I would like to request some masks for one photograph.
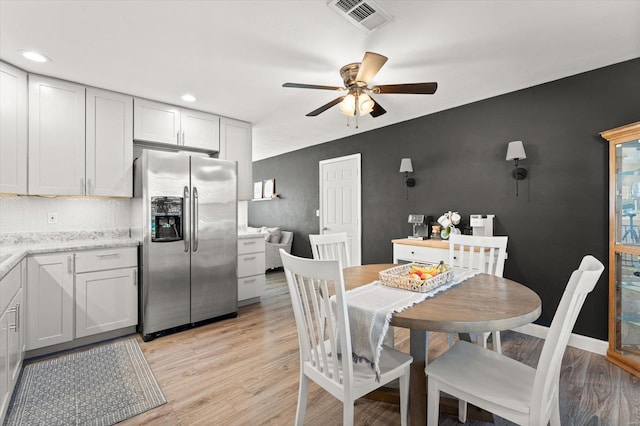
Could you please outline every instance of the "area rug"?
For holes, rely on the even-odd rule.
[[[94,347],[84,351],[71,353],[57,358],[29,364],[24,367],[8,409],[5,425],[111,425],[166,403],[165,399],[135,339],[128,339]]]

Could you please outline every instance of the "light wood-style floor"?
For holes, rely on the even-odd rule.
[[[297,335],[284,276],[281,272],[267,273],[266,292],[260,304],[240,308],[238,317],[157,339],[146,343],[138,338],[140,345],[167,400],[167,404],[125,421],[123,425],[291,425],[294,421],[297,398],[299,366]],[[561,381],[561,413],[563,425],[640,425],[640,380],[607,362],[601,356],[568,347],[564,360]],[[312,382],[310,389],[305,425],[341,425],[342,405]],[[399,407],[390,404],[360,399],[356,405],[356,425],[400,425]],[[502,339],[504,353],[535,367],[542,345],[542,340],[513,332],[503,332]],[[429,358],[435,357],[446,348],[446,335],[433,333]],[[396,328],[396,346],[408,351],[408,331]],[[456,425],[456,419],[449,417],[440,419],[441,425]],[[496,418],[496,424],[505,425],[506,421]],[[484,423],[466,422],[476,426]]]

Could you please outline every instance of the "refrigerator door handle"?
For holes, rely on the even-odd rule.
[[[193,235],[193,245],[192,249],[195,253],[198,249],[198,226],[199,218],[198,220],[199,209],[199,205],[198,192],[196,187],[194,186],[192,190],[193,196],[193,221],[192,225]]]
[[[184,202],[184,206],[185,210],[188,210],[190,203],[189,187],[184,185],[183,192]],[[188,252],[190,244],[190,232],[183,232],[184,248],[184,252]],[[183,228],[185,230],[189,230],[189,211],[184,211],[183,216],[184,221]]]

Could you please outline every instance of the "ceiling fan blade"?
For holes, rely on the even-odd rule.
[[[364,82],[368,85],[369,83],[378,72],[388,59],[388,58],[382,55],[376,53],[370,52],[366,52],[362,61],[359,67],[358,73],[356,77],[356,81]]]
[[[341,102],[345,97],[346,96],[341,96],[324,105],[317,109],[305,115],[310,117],[312,116],[316,116]]]
[[[333,86],[317,85],[308,84],[292,83],[285,83],[284,82],[283,87],[297,88],[316,89],[328,90],[332,90],[341,91],[346,89],[342,87]]]
[[[372,100],[374,100],[374,106],[370,114],[374,118],[382,115],[386,113],[387,112],[378,102],[372,98]]]
[[[373,93],[380,94],[432,94],[436,92],[438,85],[436,82],[431,82],[427,83],[417,83],[401,84],[379,85],[373,86],[371,89]]]

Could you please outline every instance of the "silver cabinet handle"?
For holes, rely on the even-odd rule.
[[[244,280],[244,283],[247,284],[252,283],[256,281],[255,277],[254,279],[250,279]]]
[[[13,329],[16,332],[20,331],[19,330],[20,324],[19,320],[20,316],[20,305],[21,304],[17,303],[14,307],[7,310],[8,313],[15,313],[15,320],[14,324],[9,324],[9,329]]]
[[[256,256],[251,256],[253,257],[246,257],[242,260],[248,261],[256,259]]]
[[[199,201],[197,188],[195,186],[192,190],[193,194],[193,222],[192,226],[193,232],[193,249],[192,247],[193,252],[196,252],[198,248],[198,238],[199,216]]]
[[[133,276],[133,285],[136,286],[137,286],[138,279],[137,275],[137,271],[136,271]]]
[[[71,274],[73,273],[73,256],[68,256],[67,262],[68,264],[68,273]]]
[[[185,146],[186,144],[185,132],[183,129],[182,134],[182,145]]]
[[[178,131],[177,134],[177,144],[179,145],[181,144],[180,137],[180,131]]]
[[[250,242],[245,242],[242,244],[247,245],[251,245],[256,244],[256,241],[248,241]]]
[[[183,218],[186,223],[183,223],[183,232],[184,248],[184,252],[188,252],[190,244],[190,237],[189,232],[184,232],[184,230],[189,230],[189,214],[188,210],[190,203],[190,199],[189,190],[188,186],[184,186],[183,191],[184,202],[183,204],[185,211],[183,211]]]
[[[111,257],[117,257],[121,255],[118,253],[110,253],[108,254],[99,254],[96,256],[102,258]]]
[[[87,180],[87,195],[93,195],[94,191],[92,183],[92,181],[89,177]]]

